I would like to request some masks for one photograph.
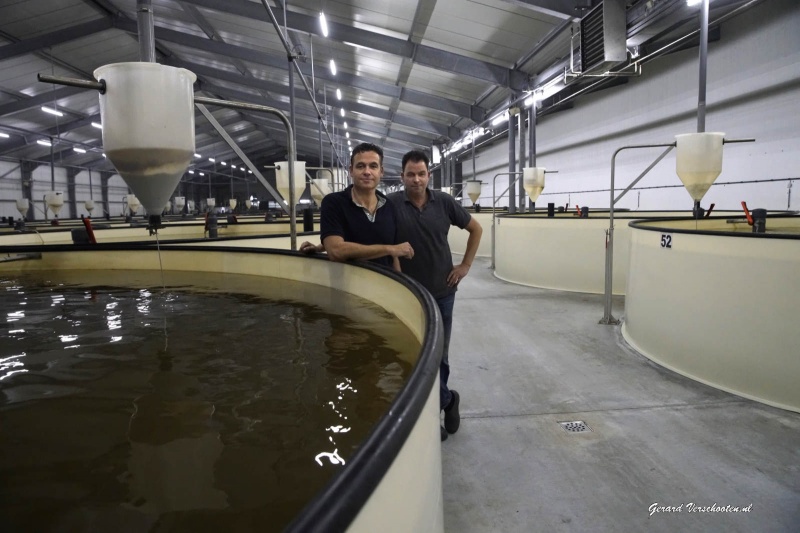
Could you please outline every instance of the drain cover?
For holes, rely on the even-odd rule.
[[[564,430],[569,433],[575,433],[590,432],[592,431],[585,422],[581,421],[570,421],[566,422],[558,422]]]

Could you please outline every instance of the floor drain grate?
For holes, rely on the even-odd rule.
[[[592,431],[585,422],[581,421],[570,421],[566,422],[558,422],[564,430],[569,433],[577,433],[590,432]]]

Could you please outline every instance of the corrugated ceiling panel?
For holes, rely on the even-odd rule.
[[[130,35],[119,30],[111,29],[89,36],[62,44],[52,48],[52,56],[89,73],[100,66],[111,63],[139,60],[139,49],[137,41]]]
[[[3,31],[19,39],[26,39],[78,24],[88,22],[100,18],[97,10],[91,7],[84,0],[53,0],[43,1],[17,0],[0,4],[0,26]]]

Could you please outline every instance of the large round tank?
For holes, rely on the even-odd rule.
[[[0,252],[13,254],[30,252],[34,248],[42,251],[35,259],[22,255],[23,260],[0,263],[0,272],[34,270],[157,270],[162,263],[165,270],[211,272],[273,277],[325,286],[372,301],[403,322],[420,342],[422,348],[409,378],[395,398],[391,406],[348,462],[312,500],[287,528],[289,532],[313,532],[346,531],[353,533],[381,531],[424,531],[439,533],[443,531],[441,448],[439,439],[438,364],[442,346],[441,326],[433,318],[437,313],[435,303],[429,293],[412,281],[387,270],[367,264],[336,263],[320,258],[309,258],[296,253],[248,249],[212,248],[197,246],[176,247],[162,246],[159,254],[155,247],[143,248],[99,244],[92,246],[65,246],[49,249],[41,247],[0,247]]]
[[[696,201],[700,201],[722,171],[722,149],[724,137],[724,133],[706,133],[676,134],[677,151],[676,164],[676,172],[692,198]]]
[[[106,65],[93,71],[95,78],[106,83],[106,91],[100,97],[100,106],[103,128],[103,142],[105,153],[150,215],[159,215],[166,201],[172,194],[193,157],[195,151],[193,86],[196,76],[186,69],[170,67],[153,63],[131,62]]]

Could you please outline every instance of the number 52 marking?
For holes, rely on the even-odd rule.
[[[661,248],[672,248],[672,235],[666,234],[662,234],[661,237]]]

